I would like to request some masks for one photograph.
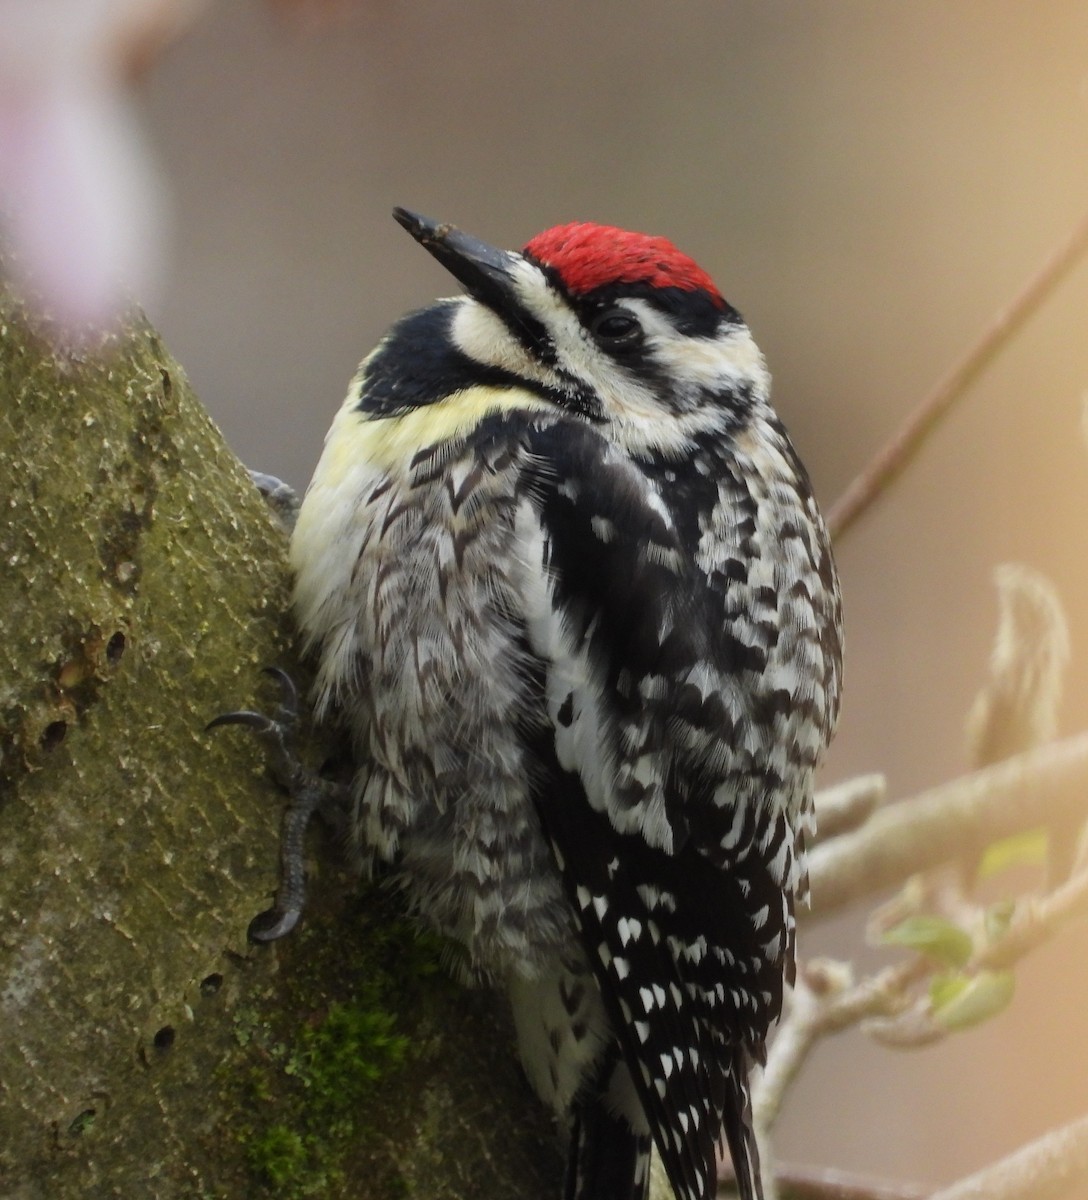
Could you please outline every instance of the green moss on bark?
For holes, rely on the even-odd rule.
[[[326,1198],[427,1196],[428,1200],[526,1200],[557,1193],[561,1167],[553,1131],[521,1080],[500,1001],[452,986],[386,896],[345,900],[355,885],[327,867],[314,879],[308,921],[297,934],[271,949],[247,946],[245,928],[275,888],[280,804],[253,738],[203,730],[223,708],[270,703],[258,670],[276,662],[300,674],[293,660],[284,536],[151,329],[138,319],[97,356],[61,356],[31,332],[18,303],[0,293],[0,793],[0,976],[0,1196],[23,1199],[223,1200],[320,1192]]]

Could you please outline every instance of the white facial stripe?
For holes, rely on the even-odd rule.
[[[642,298],[626,297],[615,302],[635,314],[645,331],[648,356],[659,366],[654,375],[674,382],[668,401],[668,420],[663,420],[663,401],[654,390],[653,379],[643,381],[599,347],[564,298],[550,284],[542,271],[528,260],[514,264],[514,288],[519,305],[547,331],[554,350],[558,371],[537,360],[510,331],[502,319],[482,304],[468,298],[460,299],[452,326],[455,342],[469,357],[559,390],[568,389],[572,378],[582,382],[597,398],[614,427],[615,439],[631,451],[656,450],[677,458],[690,452],[694,435],[720,426],[726,417],[719,403],[707,404],[706,398],[742,389],[750,390],[756,400],[766,398],[770,379],[762,356],[744,325],[726,326],[714,337],[695,337],[679,333],[667,315]]]
[[[624,369],[595,343],[569,305],[533,264],[525,262],[518,267],[517,290],[519,300],[526,310],[547,329],[552,339],[558,362],[566,373],[584,383],[599,397],[606,413],[616,418],[627,412],[647,417],[660,412],[652,391]]]
[[[460,350],[473,360],[508,371],[517,376],[552,386],[558,384],[555,375],[530,354],[498,315],[489,308],[475,300],[464,296],[458,300],[451,329],[454,341]]]
[[[571,378],[584,382],[600,399],[607,412],[631,405],[647,415],[657,411],[652,393],[599,349],[583,328],[575,313],[533,264],[523,261],[515,267],[517,299],[522,308],[548,332],[562,373],[553,370],[530,354],[498,316],[482,304],[466,298],[459,304],[452,326],[453,336],[460,349],[473,359],[560,390],[569,389]]]
[[[727,325],[714,337],[681,336],[666,316],[642,298],[629,298],[619,302],[638,317],[646,333],[651,355],[667,376],[681,385],[714,393],[742,385],[751,386],[762,396],[769,391],[769,377],[763,357],[744,325]]]

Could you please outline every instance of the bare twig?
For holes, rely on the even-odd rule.
[[[881,774],[870,774],[849,779],[818,792],[815,798],[817,821],[816,844],[850,831],[862,825],[885,799],[887,791],[886,777]]]
[[[830,908],[944,861],[1019,828],[1035,826],[1064,811],[1082,811],[1088,763],[1088,733],[978,772],[876,815],[864,827],[813,852],[817,894],[827,907],[826,892],[846,878],[849,885],[832,898]],[[815,1045],[824,1037],[860,1023],[884,1044],[900,1047],[924,1045],[948,1035],[956,1026],[934,1014],[930,995],[917,995],[917,985],[932,974],[936,963],[922,953],[856,983],[847,965],[821,961],[808,962],[801,970],[765,1068],[752,1090],[755,1128],[764,1139],[773,1126],[788,1091]],[[962,922],[963,928],[978,927],[975,951],[960,970],[964,977],[977,977],[980,987],[1049,937],[1066,921],[1088,912],[1088,869],[1046,896],[1024,900],[1001,936],[989,932],[981,910],[974,905]]]
[[[1007,931],[1001,937],[982,949],[970,965],[974,967],[996,969],[1011,966],[1050,937],[1069,920],[1088,915],[1088,869],[1084,869],[1044,897],[1026,898],[1018,903],[1015,916]]]
[[[963,931],[974,930],[975,949],[968,960],[957,967],[958,976],[975,988],[968,1010],[972,1020],[997,1012],[1004,1001],[1008,969],[1055,934],[1068,921],[1088,915],[1088,868],[1048,894],[1018,899],[1008,926],[999,932],[992,927],[982,906],[974,905],[965,913],[944,914]],[[867,1011],[860,1005],[856,1011],[865,1032],[886,1047],[908,1050],[938,1042],[963,1027],[945,1005],[935,1009],[933,996],[927,992],[910,996],[918,983],[931,978],[941,969],[941,961],[920,952],[903,964],[854,986],[839,1002],[847,1001],[867,987],[880,989],[889,999],[883,1010],[877,1004]],[[793,1028],[794,1012],[792,1005],[783,1027],[790,1032],[784,1044],[788,1049],[802,1031],[813,1041],[834,1029],[825,1029],[818,1018],[802,1022],[800,1031]],[[924,887],[933,876],[923,876],[919,895],[941,895],[941,888]],[[960,995],[959,1016],[963,1019],[965,997]],[[955,902],[960,894],[954,890],[950,898]],[[805,1016],[804,997],[799,1017]],[[995,1006],[987,1012],[986,1001]],[[814,1017],[823,1018],[818,1008]]]
[[[786,1166],[776,1171],[780,1200],[925,1200],[930,1190],[919,1185],[870,1179],[847,1172],[822,1168]]]
[[[1088,1191],[1088,1115],[1059,1129],[1051,1131],[999,1161],[933,1195],[931,1200],[1062,1200],[1083,1197]]]
[[[840,538],[906,468],[941,421],[974,381],[1021,328],[1088,248],[1088,214],[1084,214],[1072,233],[1005,309],[1000,311],[983,334],[937,384],[910,415],[906,421],[849,486],[830,511],[828,522],[833,537]]]
[[[983,767],[1052,741],[1057,730],[1059,709],[1070,651],[1068,624],[1057,589],[1045,575],[1021,563],[1005,563],[995,571],[999,608],[999,620],[988,675],[970,710],[966,725],[968,748],[972,767]]]
[[[848,965],[824,960],[815,960],[802,967],[788,1003],[788,1011],[771,1045],[765,1069],[755,1082],[753,1090],[753,1119],[758,1132],[765,1136],[776,1120],[786,1094],[815,1045],[821,1038],[846,1029],[870,1017],[892,1015],[904,1005],[907,989],[917,973],[917,964],[912,961],[885,970],[858,983],[853,983]]]
[[[911,874],[964,855],[978,853],[996,839],[1061,818],[1084,816],[1088,791],[1088,733],[1081,734],[1007,760],[878,811],[862,828],[814,848],[809,864],[812,893],[811,915],[823,916],[901,881]]]

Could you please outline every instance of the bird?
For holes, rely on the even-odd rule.
[[[586,221],[555,225],[512,252],[398,207],[394,218],[464,289],[400,319],[362,363],[330,428],[291,537],[295,618],[316,670],[315,715],[347,732],[354,749],[348,838],[364,871],[389,871],[418,920],[456,945],[463,974],[506,990],[526,1077],[563,1125],[569,1145],[565,1200],[645,1200],[652,1143],[679,1200],[710,1200],[717,1192],[717,1157],[728,1148],[742,1200],[763,1197],[749,1086],[795,965],[795,907],[806,895],[805,845],[813,830],[812,778],[837,724],[842,672],[842,605],[830,541],[807,474],[769,400],[769,370],[746,325],[704,269],[667,239]]]

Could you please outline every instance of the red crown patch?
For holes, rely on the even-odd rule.
[[[668,239],[591,223],[572,223],[544,230],[524,246],[524,253],[557,272],[566,290],[573,295],[584,295],[604,286],[618,284],[642,284],[655,288],[676,288],[707,293],[720,307],[724,302],[711,277],[689,257],[678,250]]]

